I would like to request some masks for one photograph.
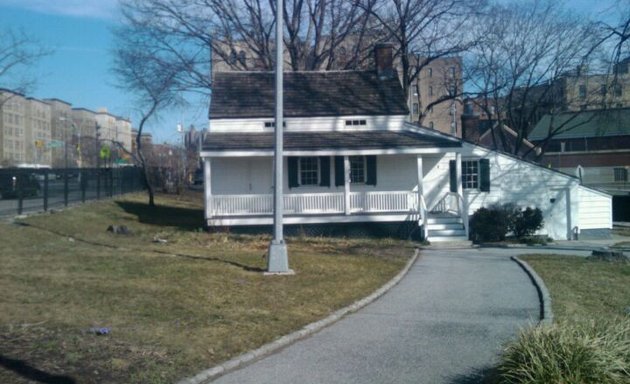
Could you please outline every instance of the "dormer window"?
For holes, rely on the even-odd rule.
[[[348,126],[366,126],[367,124],[366,120],[364,119],[359,119],[355,120],[345,120],[345,125]]]
[[[275,122],[273,121],[267,121],[269,122],[265,122],[264,125],[265,128],[275,128]],[[287,128],[286,127],[286,123],[287,122],[283,121],[283,127]]]

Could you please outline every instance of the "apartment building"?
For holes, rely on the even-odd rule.
[[[0,90],[0,166],[50,166],[51,162],[50,154],[45,145],[50,141],[50,124],[51,108],[46,102],[6,90]]]
[[[446,57],[434,59],[425,64],[427,58],[414,56],[410,59],[412,67],[420,68],[417,76],[409,88],[408,105],[410,112],[410,121],[435,130],[458,137],[462,138],[461,119],[463,108],[462,100],[458,97],[462,92],[463,83],[462,78],[462,57]]]
[[[54,98],[41,100],[23,95],[6,89],[0,89],[0,167],[20,166],[25,167],[77,167],[96,166],[99,162],[99,154],[102,142],[119,141],[128,153],[132,150],[131,121],[111,114],[104,110],[97,112],[84,108],[73,108],[69,102]],[[130,156],[122,156],[123,150],[117,158],[127,161]],[[104,127],[101,133],[100,126]]]

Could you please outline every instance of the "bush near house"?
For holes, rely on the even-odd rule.
[[[470,220],[470,232],[471,240],[477,243],[482,242],[489,242],[504,241],[510,232],[518,239],[523,239],[533,234],[543,226],[543,219],[541,210],[538,208],[529,208],[522,209],[511,203],[500,205],[493,205],[487,208],[483,207],[476,211],[472,216]]]

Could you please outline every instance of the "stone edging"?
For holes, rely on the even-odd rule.
[[[532,281],[537,290],[541,307],[539,324],[544,325],[551,325],[553,322],[553,316],[551,304],[551,298],[548,290],[544,282],[531,266],[526,262],[522,260],[517,256],[512,256],[511,259],[517,263],[528,275]]]
[[[311,335],[336,322],[346,315],[356,311],[373,302],[399,283],[419,257],[419,249],[416,249],[412,257],[401,271],[397,275],[384,285],[368,296],[355,302],[348,306],[338,310],[325,318],[307,325],[301,329],[290,334],[283,336],[276,340],[211,368],[204,370],[193,377],[181,380],[176,384],[197,384],[206,383],[218,377],[245,365],[253,362],[288,346],[301,339]]]

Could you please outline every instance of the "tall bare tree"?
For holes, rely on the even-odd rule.
[[[366,0],[355,0],[357,4],[369,13],[383,29],[386,34],[380,38],[395,44],[395,57],[400,61],[402,82],[404,93],[408,94],[409,87],[415,82],[422,69],[437,59],[448,56],[461,55],[475,45],[476,41],[469,32],[470,28],[475,24],[475,16],[485,10],[485,0],[394,0],[388,1]],[[437,100],[430,105],[422,106],[427,110],[436,104],[457,96],[457,94],[449,94],[446,98]]]
[[[493,129],[492,136],[495,145],[516,154],[523,154],[523,141],[534,126],[545,113],[555,115],[570,109],[573,103],[572,94],[567,92],[565,79],[575,79],[587,74],[597,42],[593,23],[584,22],[577,16],[566,11],[559,2],[548,0],[532,0],[530,1],[494,5],[492,11],[482,18],[474,31],[477,35],[478,43],[472,50],[473,58],[468,65],[470,82],[478,96],[476,100],[486,118],[498,121],[494,128],[500,128],[506,125],[518,134],[515,140],[508,141],[502,129]],[[542,146],[556,135],[573,127],[571,119],[551,128],[547,139],[543,142]],[[528,154],[536,148],[529,148],[524,155]]]
[[[143,171],[144,180],[147,187],[149,201],[149,206],[155,206],[154,195],[154,189],[146,154],[143,147],[142,136],[146,123],[157,116],[161,111],[182,103],[181,95],[185,88],[185,83],[182,79],[182,65],[165,65],[163,53],[159,47],[153,46],[150,33],[136,25],[126,25],[115,31],[119,43],[114,51],[114,66],[113,70],[118,79],[119,85],[122,89],[128,90],[136,96],[139,117],[138,132],[135,139],[138,157]]]
[[[49,49],[44,48],[38,41],[23,31],[9,28],[0,29],[0,87],[15,93],[25,94],[34,84],[36,80],[29,70],[41,58],[51,53]],[[0,108],[11,95],[7,94],[0,97]]]

